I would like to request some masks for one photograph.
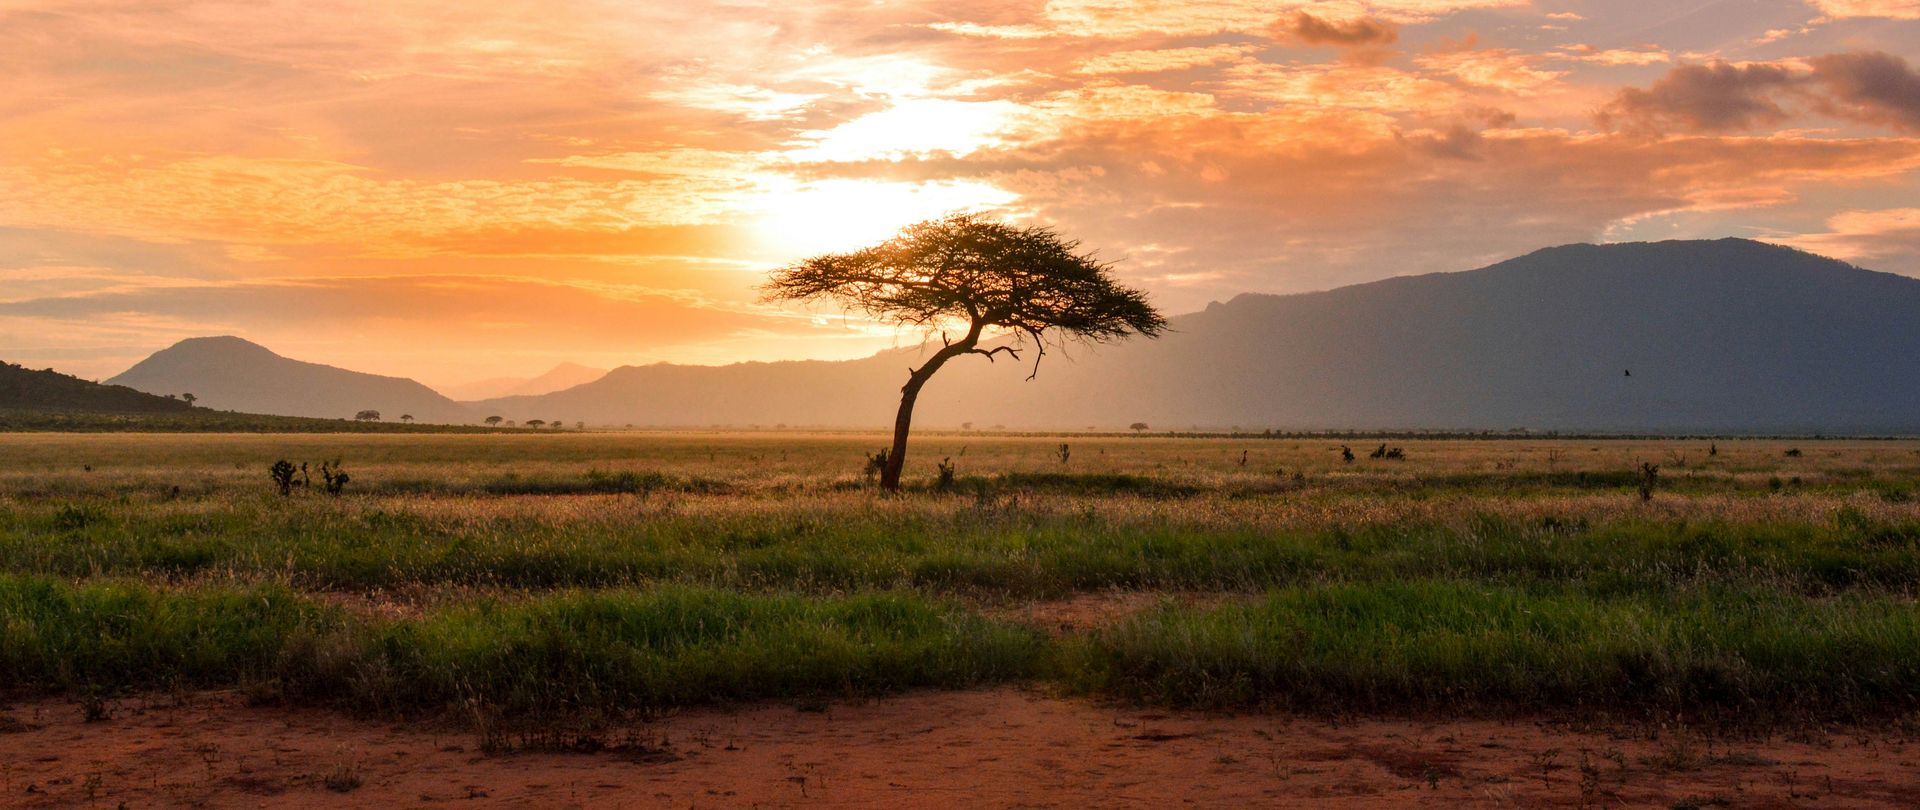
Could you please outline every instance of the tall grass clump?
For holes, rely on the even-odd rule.
[[[54,692],[82,689],[127,689],[226,686],[276,670],[289,646],[348,630],[346,617],[280,587],[206,588],[172,592],[132,582],[99,581],[76,585],[48,578],[0,575],[0,683],[14,689]]]
[[[884,593],[836,598],[746,594],[695,588],[668,588],[650,592],[566,592],[509,601],[482,600],[399,619],[375,619],[315,603],[278,587],[198,588],[181,592],[127,582],[68,583],[45,578],[3,577],[0,588],[0,682],[24,692],[116,692],[151,688],[247,686],[264,695],[399,714],[481,704],[499,712],[655,708],[737,699],[872,695],[912,688],[958,688],[1031,676],[1044,649],[1039,634],[973,616],[910,594]]]
[[[1263,707],[1342,712],[1592,710],[1625,715],[1801,719],[1888,716],[1920,707],[1920,616],[1905,599],[1856,594],[1816,601],[1765,591],[1701,590],[1599,597],[1571,588],[1524,588],[1444,581],[1278,589],[1259,602],[1204,609],[1165,606],[1073,644],[1062,656],[1062,678],[1080,689],[1156,703],[1236,708]]]
[[[463,697],[516,711],[586,706],[658,707],[732,700],[820,695],[875,695],[912,688],[970,686],[1029,676],[1042,649],[1038,635],[954,611],[907,594],[882,593],[827,600],[670,587],[653,593],[580,592],[515,603],[485,603],[453,609],[392,627],[386,637],[393,695],[406,704],[433,704]]]

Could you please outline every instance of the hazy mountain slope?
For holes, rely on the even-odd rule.
[[[439,392],[459,402],[512,396],[537,395],[558,391],[597,380],[607,373],[606,369],[593,368],[570,362],[563,362],[543,374],[530,378],[505,377],[477,381],[456,385],[435,387]]]
[[[1476,271],[1400,278],[1319,293],[1286,296],[1246,295],[1173,320],[1174,332],[1162,339],[1075,350],[1073,363],[1051,355],[1031,383],[1024,364],[966,358],[943,369],[922,395],[918,424],[1117,428],[1139,419],[1159,427],[1420,428],[1814,431],[1920,431],[1920,281],[1861,269],[1794,250],[1743,240],[1554,247]],[[756,363],[717,367],[656,366],[618,368],[599,381],[549,395],[491,400],[474,407],[511,418],[664,425],[759,424],[878,425],[889,424],[898,388],[918,352],[895,352],[843,363]]]
[[[7,363],[0,363],[0,410],[52,411],[85,413],[154,414],[184,413],[193,410],[188,403],[116,385],[103,385],[50,370],[33,370]]]
[[[235,337],[209,337],[184,340],[151,356],[108,382],[150,392],[193,392],[203,407],[267,414],[347,419],[363,409],[378,410],[389,422],[407,413],[424,422],[458,423],[475,421],[471,411],[421,384],[408,379],[368,374],[282,357],[261,346]]]

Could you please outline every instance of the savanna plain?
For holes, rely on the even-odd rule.
[[[1400,806],[1907,807],[1920,804],[1920,441],[1724,439],[1378,439],[932,433],[915,438],[903,493],[878,492],[864,470],[880,434],[779,432],[517,432],[490,434],[16,434],[0,436],[0,806],[973,806],[1202,805]],[[280,459],[296,469],[285,495],[267,471]],[[350,476],[331,494],[320,467]]]

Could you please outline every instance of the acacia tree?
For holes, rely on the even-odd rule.
[[[1003,353],[1018,361],[1023,350],[1033,352],[1035,377],[1047,347],[1073,340],[1107,343],[1137,334],[1154,338],[1166,330],[1166,322],[1141,291],[1120,285],[1111,276],[1110,267],[1047,227],[1015,227],[979,215],[961,214],[911,225],[884,243],[849,253],[820,255],[777,270],[761,290],[769,301],[831,301],[880,320],[939,333],[942,345],[921,367],[909,369],[896,419],[892,448],[881,472],[881,487],[897,491],[904,464],[913,408],[922,387],[946,363],[965,354],[981,355],[991,360]],[[963,326],[965,331],[955,340],[945,329]]]

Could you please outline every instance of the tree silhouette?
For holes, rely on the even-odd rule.
[[[543,420],[535,419],[525,421],[525,426],[536,430],[542,427],[547,423]]]
[[[403,414],[398,418],[404,423],[410,423],[414,421],[414,417],[410,414]]]
[[[369,409],[358,411],[354,417],[355,421],[379,421],[381,418],[381,413],[377,410]]]
[[[1149,429],[1149,424],[1142,422],[1136,422],[1129,425],[1129,429],[1136,432],[1142,432]]]
[[[191,393],[183,393],[179,397],[192,408],[197,401],[198,397]]]
[[[486,425],[491,426],[497,426],[504,420],[503,417],[495,415],[496,416],[488,416],[483,420]]]
[[[911,225],[884,243],[850,253],[820,255],[777,270],[762,289],[766,300],[833,301],[881,321],[933,331],[964,323],[965,331],[957,340],[940,330],[942,345],[921,367],[909,370],[896,419],[893,444],[880,480],[883,489],[897,490],[905,459],[913,406],[924,385],[948,360],[975,353],[992,360],[1002,352],[1018,361],[1020,351],[1034,351],[1034,376],[1047,347],[1073,340],[1108,342],[1137,334],[1154,337],[1166,330],[1166,321],[1147,301],[1143,292],[1115,283],[1109,265],[1077,251],[1079,245],[1044,227],[1015,227],[977,215],[961,214]]]

